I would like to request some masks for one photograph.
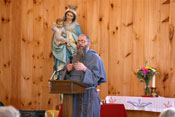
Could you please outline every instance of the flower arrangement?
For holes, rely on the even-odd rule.
[[[150,80],[152,79],[155,74],[160,73],[155,70],[157,69],[149,66],[147,66],[147,60],[145,63],[145,67],[143,67],[139,69],[138,68],[137,74],[137,78],[141,81],[139,82],[144,82],[146,85],[145,91],[145,95],[151,95],[149,84]],[[154,84],[155,87],[155,76],[153,81],[152,81]]]

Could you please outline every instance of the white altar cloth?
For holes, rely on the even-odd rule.
[[[157,112],[161,112],[166,108],[171,108],[171,107],[175,108],[175,98],[171,98],[157,97],[139,97],[123,96],[107,96],[106,99],[106,103],[119,104],[124,104],[126,110],[137,110],[148,111]]]

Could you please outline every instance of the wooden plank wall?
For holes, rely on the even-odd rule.
[[[53,71],[53,60],[51,52],[51,45],[52,31],[51,29],[56,18],[63,16],[68,3],[72,3],[78,5],[78,21],[82,28],[82,32],[88,35],[92,41],[92,47],[102,58],[105,65],[108,81],[107,83],[100,86],[100,96],[103,100],[107,95],[134,96],[139,96],[143,95],[144,84],[140,83],[136,77],[136,72],[138,68],[143,66],[146,60],[150,66],[157,68],[162,74],[161,76],[156,76],[156,85],[160,96],[171,97],[175,97],[175,73],[175,39],[174,35],[175,17],[175,0],[63,0],[19,0],[15,1],[9,0],[0,0],[0,101],[4,102],[7,106],[11,104],[20,109],[55,109],[59,102],[59,96],[57,95],[49,94],[49,86],[48,81]]]

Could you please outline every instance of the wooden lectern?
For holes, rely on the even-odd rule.
[[[78,94],[85,93],[85,89],[87,86],[88,85],[82,84],[81,83],[71,80],[49,80],[50,84],[50,93],[58,94],[59,93],[63,94],[63,113],[62,117],[73,117],[73,94]]]

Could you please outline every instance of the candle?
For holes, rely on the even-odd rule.
[[[152,87],[155,88],[155,75],[154,73],[152,80]]]

